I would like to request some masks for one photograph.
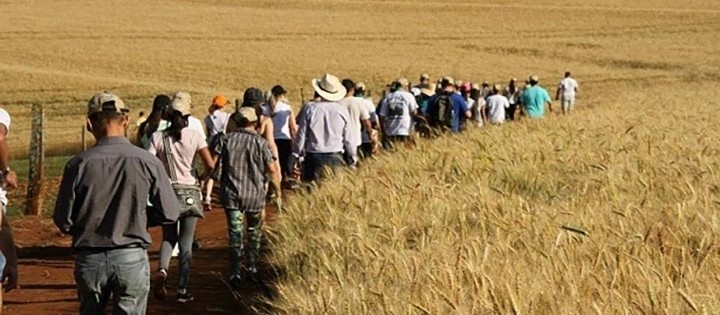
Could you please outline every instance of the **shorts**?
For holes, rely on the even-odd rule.
[[[574,109],[575,101],[574,97],[563,97],[561,101],[562,107],[563,110],[565,111]]]

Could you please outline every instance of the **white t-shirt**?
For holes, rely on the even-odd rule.
[[[505,120],[506,113],[505,109],[511,107],[508,100],[505,96],[498,94],[487,97],[487,103],[489,114],[488,120],[492,123],[503,123]]]
[[[387,95],[381,102],[379,116],[383,117],[385,131],[388,136],[408,136],[412,127],[412,118],[411,113],[417,110],[418,106],[414,96],[410,93],[405,91],[400,90]]]
[[[224,133],[229,120],[230,114],[220,109],[213,111],[213,114],[208,114],[205,119],[205,125],[209,134],[207,135],[209,139],[220,133]]]
[[[369,114],[369,119],[372,125],[373,124],[378,124],[379,122],[378,117],[375,106],[371,99],[362,97],[356,97],[356,98],[361,100],[364,106],[368,112]],[[367,132],[362,132],[362,143],[370,143],[372,142],[370,138],[368,136]]]
[[[11,118],[8,112],[4,109],[0,108],[0,124],[4,125],[7,130],[7,131],[8,136],[10,132]],[[3,206],[7,206],[8,202],[7,194],[5,190],[1,187],[0,188],[0,202]],[[6,212],[7,207],[3,207],[3,210]]]
[[[280,101],[275,105],[274,114],[270,114],[270,107],[266,105],[263,106],[263,115],[267,117],[272,117],[273,124],[274,128],[274,139],[291,140],[291,137],[289,123],[291,118],[292,111],[290,106],[284,102]]]
[[[188,119],[188,128],[198,131],[203,137],[206,137],[206,132],[202,122],[197,118],[193,116],[189,116]]]
[[[208,146],[203,135],[190,127],[182,128],[182,138],[180,142],[176,141],[172,137],[170,140],[172,156],[172,163],[174,167],[177,179],[177,183],[189,185],[196,184],[197,180],[193,171],[194,166],[193,161],[195,156],[198,151]],[[159,131],[153,133],[148,151],[159,158],[164,164],[168,173],[170,179],[169,165],[166,156],[163,138],[165,132]]]
[[[558,88],[562,91],[561,94],[564,99],[571,99],[575,97],[575,91],[579,86],[577,82],[577,81],[570,77],[567,77],[560,81]]]
[[[361,100],[357,98],[353,97],[346,97],[337,102],[349,110],[349,120],[348,124],[351,129],[351,135],[349,141],[351,145],[356,146],[361,145],[362,141],[362,127],[361,120],[365,120],[370,119],[369,113],[367,109]]]

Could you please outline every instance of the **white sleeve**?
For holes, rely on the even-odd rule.
[[[0,124],[4,125],[6,128],[9,135],[10,130],[11,120],[9,113],[4,109],[0,108]]]

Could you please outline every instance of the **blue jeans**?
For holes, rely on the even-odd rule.
[[[75,279],[77,286],[81,315],[94,315],[105,314],[105,308],[112,293],[113,299],[113,315],[142,315],[146,313],[148,295],[150,288],[150,272],[147,251],[143,248],[126,248],[121,249],[104,250],[100,249],[96,250],[92,249],[77,251],[75,261]]]
[[[345,165],[342,154],[338,153],[306,153],[302,175],[302,180],[308,182],[317,180],[322,178],[327,167],[330,170],[341,167]]]
[[[241,275],[242,267],[242,260],[244,247],[243,244],[243,238],[247,223],[248,249],[248,268],[256,268],[260,253],[262,234],[262,210],[248,210],[226,209],[226,216],[228,227],[229,251],[230,269],[231,277]]]

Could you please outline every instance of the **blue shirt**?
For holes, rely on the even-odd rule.
[[[543,117],[544,113],[545,103],[550,102],[550,98],[546,90],[539,86],[535,85],[527,89],[523,92],[521,100],[525,109],[526,114],[530,118],[539,118]]]
[[[459,94],[453,92],[451,96],[453,105],[453,111],[451,129],[453,133],[459,133],[460,119],[461,115],[465,115],[468,110],[467,104],[464,98]],[[437,105],[440,94],[437,94],[429,100],[427,108],[425,114],[436,114],[438,110]]]

